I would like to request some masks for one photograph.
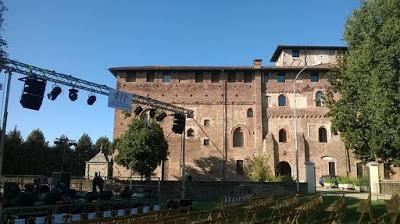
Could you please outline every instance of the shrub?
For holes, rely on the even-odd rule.
[[[366,177],[362,177],[360,178],[354,178],[352,182],[354,185],[359,186],[367,186],[368,184],[368,178]]]
[[[353,184],[353,179],[350,177],[341,176],[337,177],[337,179],[339,184]]]

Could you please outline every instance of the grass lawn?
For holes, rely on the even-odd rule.
[[[344,220],[344,223],[357,223],[361,213],[356,213],[360,200],[360,199],[350,197],[346,197],[346,202],[347,208]],[[205,210],[209,210],[215,207],[220,204],[220,201],[193,201],[193,211]],[[377,217],[383,214],[386,209],[385,204],[383,200],[376,200],[372,202],[373,217]],[[333,201],[337,200],[341,196],[323,196],[323,206],[322,204],[323,209],[327,208]],[[306,195],[301,197],[302,201],[309,199],[312,195]],[[259,217],[268,217],[271,211],[266,211],[266,213]],[[320,219],[327,217],[328,213],[324,213],[320,215]],[[363,223],[369,223],[367,215],[363,219]],[[301,220],[300,224],[301,223],[307,223],[307,220]]]

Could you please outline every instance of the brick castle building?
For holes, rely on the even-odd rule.
[[[244,168],[254,154],[261,154],[269,156],[269,165],[274,175],[289,175],[296,178],[296,159],[294,147],[294,78],[299,71],[308,65],[296,81],[297,96],[296,111],[300,182],[305,180],[305,161],[315,162],[317,180],[321,175],[356,175],[358,167],[353,154],[345,148],[338,134],[332,131],[330,119],[326,115],[328,110],[323,101],[323,94],[328,87],[327,74],[336,63],[337,57],[344,54],[347,48],[334,46],[278,46],[270,59],[276,65],[263,67],[261,60],[254,60],[254,66],[144,66],[111,68],[110,70],[117,79],[117,89],[156,99],[193,110],[194,116],[186,120],[185,145],[185,155],[186,173],[194,180],[209,179],[244,180]],[[171,132],[173,117],[169,116],[160,123],[169,144],[169,156],[162,166],[156,170],[156,174],[165,180],[173,180],[181,178],[181,136]],[[115,111],[114,137],[120,136],[127,128],[133,116],[126,118],[120,109]],[[126,177],[131,175],[130,171],[114,163],[113,170],[113,177]]]

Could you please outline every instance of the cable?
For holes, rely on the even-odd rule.
[[[207,134],[197,121],[192,117],[191,117],[193,120],[201,130],[206,136],[214,146],[217,150],[222,156],[224,159],[225,157],[224,155],[216,145]]]

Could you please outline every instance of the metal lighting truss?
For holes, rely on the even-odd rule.
[[[113,88],[103,85],[98,84],[74,77],[72,75],[68,75],[42,68],[30,65],[6,58],[7,59],[3,59],[3,69],[9,72],[13,73],[17,73],[31,77],[39,78],[59,84],[60,84],[74,88],[88,91],[94,93],[100,94],[108,96],[110,91],[114,89]],[[177,113],[182,113],[188,115],[194,114],[192,110],[187,109],[167,103],[147,97],[142,96],[135,94],[129,93],[132,94],[133,103],[141,104],[150,106],[155,108]]]

